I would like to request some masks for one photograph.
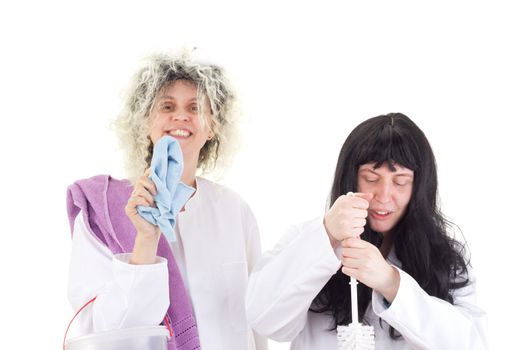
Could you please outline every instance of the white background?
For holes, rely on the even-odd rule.
[[[119,110],[121,93],[142,56],[154,50],[174,50],[184,45],[197,46],[201,56],[226,66],[242,98],[246,122],[243,127],[244,146],[222,182],[237,190],[251,205],[259,221],[264,250],[271,248],[290,224],[322,214],[339,150],[348,133],[361,121],[380,114],[397,111],[407,114],[424,130],[434,148],[439,168],[441,199],[444,213],[461,227],[472,252],[472,262],[478,277],[479,303],[489,314],[492,348],[505,349],[518,342],[524,310],[522,261],[524,204],[523,131],[525,76],[524,13],[517,1],[441,1],[431,4],[421,1],[355,2],[326,0],[317,2],[244,2],[237,4],[214,1],[157,2],[105,1],[76,2],[36,1],[0,5],[0,52],[1,170],[0,321],[0,348],[58,349],[72,312],[65,297],[70,244],[65,205],[66,186],[75,180],[106,172],[123,178],[121,156],[108,126]],[[271,343],[270,349],[288,349],[286,344]]]

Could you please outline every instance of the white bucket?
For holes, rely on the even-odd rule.
[[[66,344],[66,350],[168,350],[167,343],[169,336],[169,331],[163,326],[154,326],[152,327],[140,327],[121,329],[110,331],[94,333],[69,339]]]

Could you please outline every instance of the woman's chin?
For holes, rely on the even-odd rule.
[[[374,222],[370,222],[369,225],[372,230],[381,234],[384,235],[391,231],[394,225],[391,224],[387,222],[379,222],[381,223]]]

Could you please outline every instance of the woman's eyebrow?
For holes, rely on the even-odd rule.
[[[380,175],[374,171],[372,170],[374,169],[367,168],[363,168],[365,169],[361,169],[360,172],[368,172],[372,173],[376,175]]]
[[[400,174],[396,174],[393,176],[398,177],[406,177],[413,178],[413,175],[409,173],[402,173]]]
[[[176,98],[170,95],[163,95],[158,99],[163,100],[176,100]],[[189,101],[189,102],[193,102],[197,101],[197,100],[196,96],[195,98],[191,98]]]
[[[413,178],[413,175],[409,173],[401,173],[397,174],[397,169],[394,175],[396,177],[408,177]],[[362,172],[369,172],[375,175],[379,176],[381,175],[373,170],[374,169],[367,168],[359,170]]]

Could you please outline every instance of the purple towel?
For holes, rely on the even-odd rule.
[[[132,186],[128,180],[116,180],[107,175],[101,175],[77,181],[67,188],[67,209],[72,234],[73,232],[75,218],[81,211],[85,223],[91,233],[99,241],[106,246],[115,254],[132,252],[136,234],[136,230],[125,213],[124,209],[132,191]],[[168,343],[169,350],[191,350],[200,349],[198,332],[191,305],[185,289],[184,283],[169,244],[165,237],[161,234],[157,255],[167,259],[169,278],[170,304],[167,315],[173,330],[174,335]]]

